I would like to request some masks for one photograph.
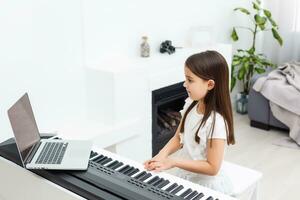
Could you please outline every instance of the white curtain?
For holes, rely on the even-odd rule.
[[[262,46],[262,50],[265,55],[275,63],[279,65],[293,60],[300,61],[300,0],[264,0],[264,7],[269,10],[270,10],[272,14],[272,18],[276,21],[279,27],[279,32],[283,40],[283,46],[280,46],[277,41],[273,37],[271,31],[264,33],[263,41]]]

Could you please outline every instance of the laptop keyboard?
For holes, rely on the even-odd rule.
[[[46,142],[38,158],[35,163],[38,164],[61,164],[63,156],[64,156],[68,143],[66,142]]]

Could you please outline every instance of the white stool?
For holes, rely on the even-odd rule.
[[[258,188],[259,182],[262,177],[262,173],[252,169],[248,168],[235,164],[225,161],[224,161],[223,165],[224,169],[231,180],[233,184],[233,194],[232,196],[237,198],[240,200],[258,200]]]

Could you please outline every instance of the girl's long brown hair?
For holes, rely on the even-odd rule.
[[[189,70],[197,76],[205,80],[214,80],[215,84],[214,88],[208,92],[204,99],[205,109],[204,115],[198,128],[195,134],[195,141],[199,144],[200,139],[197,134],[202,125],[204,126],[208,118],[212,115],[213,119],[209,134],[211,139],[213,134],[215,125],[216,112],[223,116],[226,126],[227,144],[235,144],[232,109],[231,104],[229,90],[229,77],[228,66],[223,56],[219,53],[215,51],[205,51],[191,56],[186,60],[185,65]],[[194,100],[191,105],[187,109],[183,116],[182,123],[180,128],[180,132],[183,133],[184,131],[184,126],[187,115],[198,102]]]

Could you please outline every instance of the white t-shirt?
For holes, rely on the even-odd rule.
[[[204,126],[200,128],[198,133],[197,133],[200,138],[200,142],[198,144],[195,140],[195,134],[199,126],[204,115],[197,112],[197,106],[196,104],[188,114],[185,121],[184,128],[184,133],[180,135],[183,147],[175,153],[170,157],[178,157],[183,159],[202,160],[206,160],[207,158],[206,150],[207,146],[207,139],[211,137],[210,131],[212,122],[213,120],[213,116],[210,116],[207,120]],[[224,171],[221,167],[217,175],[213,176],[190,172],[179,168],[174,169],[169,171],[170,173],[190,181],[221,192],[227,194],[231,194],[233,189],[232,184],[230,180]],[[218,113],[216,113],[215,124],[214,131],[211,138],[220,138],[226,140],[226,126],[223,117]],[[182,110],[180,111],[182,116],[183,116],[187,109],[191,104],[194,101],[188,97],[185,101],[185,104]]]
[[[226,127],[224,119],[219,113],[216,113],[215,120],[215,125],[213,134],[210,133],[213,120],[213,114],[209,117],[204,125],[199,130],[197,134],[200,138],[200,143],[198,144],[195,140],[195,135],[198,128],[204,115],[197,112],[197,105],[195,105],[191,111],[187,115],[184,126],[184,134],[181,134],[181,140],[194,160],[202,160],[207,158],[206,151],[207,139],[211,137],[217,139],[222,139],[227,140],[226,133]],[[183,108],[180,112],[183,118],[184,114],[193,101],[192,99],[188,98],[185,100],[185,104]]]

